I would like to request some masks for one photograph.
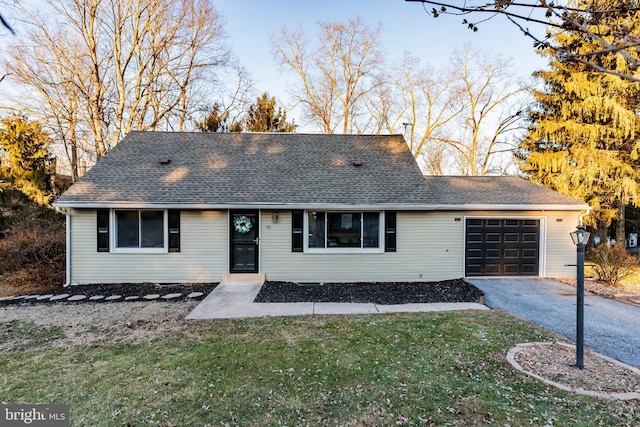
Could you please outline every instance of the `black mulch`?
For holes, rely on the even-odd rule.
[[[49,299],[41,300],[34,298],[24,299],[26,298],[10,299],[0,300],[0,305],[7,304],[27,305],[30,304],[53,304],[66,303],[70,304],[85,303],[101,303],[147,301],[151,302],[156,301],[168,302],[204,299],[217,285],[217,283],[173,284],[163,284],[145,283],[139,284],[129,283],[127,284],[98,284],[71,286],[53,291],[34,295],[59,295],[63,294],[76,295],[85,295],[87,298],[77,301],[69,301],[65,300],[51,301]],[[167,300],[160,298],[153,300],[142,299],[145,295],[158,294],[162,296],[173,293],[178,293],[183,294],[179,297]],[[202,296],[192,298],[188,298],[187,295],[194,292],[203,292]],[[108,301],[104,299],[113,295],[122,295],[119,299]],[[101,295],[105,297],[99,300],[90,300],[89,297],[96,296]],[[134,296],[138,296],[141,298],[127,300],[124,298]]]
[[[461,279],[423,283],[359,283],[339,284],[335,283],[311,284],[300,284],[288,282],[265,282],[254,302],[341,302],[382,304],[386,305],[395,304],[421,303],[458,302],[469,302],[484,303],[484,295],[482,291]]]

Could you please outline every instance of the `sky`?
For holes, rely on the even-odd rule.
[[[289,100],[287,88],[297,83],[294,76],[277,64],[273,56],[270,41],[273,36],[277,36],[283,26],[290,30],[302,28],[309,37],[317,33],[319,21],[344,21],[358,15],[370,28],[382,23],[381,40],[385,54],[391,61],[400,59],[406,51],[437,68],[446,64],[454,49],[469,43],[478,50],[512,59],[515,71],[522,80],[528,80],[532,72],[546,67],[547,60],[536,54],[531,40],[523,35],[518,28],[501,16],[482,24],[478,32],[473,32],[461,23],[463,18],[459,16],[442,15],[436,19],[427,13],[421,3],[395,0],[214,0],[213,4],[225,19],[228,42],[241,64],[251,73],[258,94],[266,91],[277,99],[278,104],[286,106]]]

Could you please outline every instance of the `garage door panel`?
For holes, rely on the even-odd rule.
[[[505,266],[503,271],[505,275],[518,275],[519,270],[519,266],[517,263],[513,264],[509,264],[507,263],[503,265]]]
[[[467,235],[467,243],[482,243],[483,241],[483,234],[480,232],[468,232]]]
[[[502,241],[502,234],[493,232],[489,232],[491,233],[486,233],[484,237],[486,242],[494,243],[498,243]]]
[[[487,263],[486,265],[485,263],[485,269],[487,273],[487,275],[491,275],[492,274],[497,275],[501,274],[501,266],[502,265],[498,264]]]
[[[517,243],[520,241],[520,233],[514,232],[505,232],[503,236],[503,240],[506,242],[510,242]]]
[[[501,250],[498,248],[492,249],[488,248],[490,249],[486,249],[485,254],[485,258],[488,259],[501,259]]]
[[[504,258],[519,258],[520,252],[521,251],[517,248],[508,248],[504,250]]]
[[[472,218],[466,220],[466,231],[465,272],[467,276],[531,275],[539,275],[540,220],[487,218]]]

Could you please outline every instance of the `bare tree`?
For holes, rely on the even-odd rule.
[[[132,130],[167,128],[182,130],[204,103],[202,85],[214,78],[216,70],[229,64],[230,54],[223,41],[222,20],[209,0],[183,0],[176,2],[167,0],[46,0],[36,13],[23,6],[15,15],[21,17],[21,34],[9,50],[6,67],[15,83],[25,89],[13,104],[24,105],[39,118],[45,118],[68,149],[72,169],[77,167],[77,137],[90,137],[95,158],[99,159],[127,133]]]
[[[382,84],[380,80],[383,61],[379,39],[381,25],[371,29],[357,17],[346,22],[320,22],[320,31],[317,37],[319,45],[313,50],[309,50],[310,43],[302,29],[292,32],[283,27],[279,39],[272,39],[274,57],[284,66],[290,68],[299,79],[299,90],[294,96],[297,102],[303,106],[307,119],[319,126],[324,133],[334,133],[340,129],[344,133],[350,133],[357,129],[359,116],[366,113],[363,106],[364,100],[375,88]]]
[[[518,97],[524,94],[524,90],[512,80],[509,62],[494,56],[490,56],[477,51],[467,45],[464,49],[456,50],[451,61],[450,74],[459,82],[460,86],[453,101],[456,110],[460,111],[444,132],[434,139],[453,149],[459,174],[468,175],[484,175],[503,172],[505,167],[500,161],[500,153],[512,153],[516,144],[509,141],[509,136],[522,127],[523,118],[520,109],[513,107]]]
[[[544,0],[484,0],[457,2],[451,1],[413,0],[404,0],[410,2],[420,2],[425,6],[425,10],[434,17],[446,14],[464,16],[462,23],[475,32],[481,24],[498,16],[504,17],[512,23],[526,36],[532,39],[536,48],[552,48],[567,59],[583,63],[595,70],[620,76],[633,81],[640,81],[640,25],[640,3],[636,0],[571,0],[564,2]],[[585,41],[596,41],[595,46],[585,50],[580,42],[571,46],[556,45],[552,42],[556,34],[567,31],[582,34]],[[615,67],[603,67],[597,58],[612,52],[618,53],[627,64],[623,67],[619,64]],[[529,28],[529,24],[542,27],[544,31],[534,31]]]
[[[439,174],[445,169],[446,155],[446,146],[439,142],[438,137],[443,137],[442,132],[464,109],[454,101],[459,98],[460,84],[449,70],[436,70],[428,65],[422,65],[419,59],[407,53],[398,65],[390,67],[390,74],[385,85],[376,89],[376,97],[369,97],[367,104],[369,113],[372,118],[371,130],[376,133],[403,133],[412,153],[428,174]]]

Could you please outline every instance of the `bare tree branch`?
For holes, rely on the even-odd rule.
[[[493,0],[464,1],[461,5],[453,1],[404,0],[408,2],[417,2],[434,7],[426,12],[434,17],[448,14],[468,17],[483,16],[474,22],[466,18],[461,22],[473,31],[478,31],[479,25],[498,16],[504,16],[526,36],[533,40],[535,47],[539,49],[551,49],[560,53],[567,59],[583,63],[597,71],[619,76],[632,81],[640,82],[640,29],[637,24],[640,19],[640,5],[637,0],[597,0],[559,4],[553,1],[541,0],[520,1],[510,0]],[[573,46],[559,46],[553,43],[555,36],[562,32],[570,32],[582,34],[585,39],[598,41],[599,47],[590,51],[582,51]],[[616,52],[626,60],[627,70],[602,67],[596,58]],[[538,35],[524,24],[533,24],[542,28],[542,35]]]

